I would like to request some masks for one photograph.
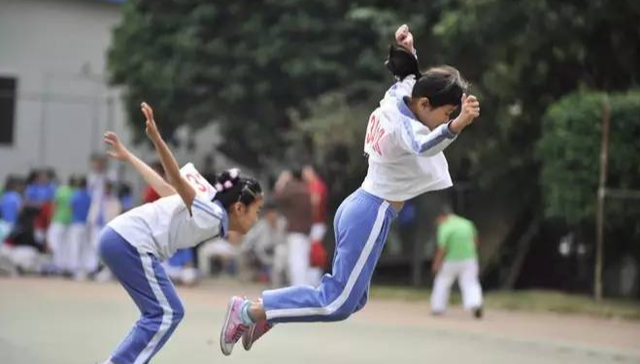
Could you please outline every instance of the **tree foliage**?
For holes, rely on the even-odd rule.
[[[114,33],[114,40],[109,53],[109,64],[113,83],[126,86],[130,120],[139,120],[138,104],[142,99],[153,103],[161,120],[162,131],[170,137],[179,125],[187,124],[196,129],[210,122],[219,122],[224,136],[223,151],[235,159],[254,166],[260,165],[268,157],[279,157],[287,145],[284,136],[291,126],[289,112],[325,92],[348,85],[355,81],[380,79],[384,71],[380,52],[382,31],[389,38],[394,24],[388,15],[371,22],[372,12],[351,3],[337,0],[303,0],[221,1],[185,0],[179,1],[133,0],[125,3],[123,20]]]
[[[410,24],[423,67],[442,64],[455,65],[472,84],[472,91],[482,101],[482,117],[446,152],[454,175],[463,173],[485,190],[498,191],[502,199],[518,199],[524,207],[539,213],[541,162],[545,181],[555,172],[546,155],[535,152],[540,139],[565,131],[541,122],[548,108],[562,97],[579,90],[625,91],[640,82],[640,2],[633,0],[438,0],[426,2],[403,1],[277,0],[242,1],[168,0],[130,0],[123,6],[124,18],[115,30],[108,60],[113,83],[125,86],[130,120],[139,120],[138,103],[144,99],[155,105],[164,134],[170,136],[180,124],[196,129],[211,122],[219,122],[223,136],[222,152],[239,162],[259,167],[281,158],[289,148],[308,151],[340,178],[350,181],[362,178],[364,162],[360,157],[366,118],[391,81],[382,64],[388,43],[392,42],[394,28],[403,23]],[[589,168],[568,179],[571,183],[545,187],[545,197],[560,195],[572,183],[580,186],[565,193],[575,195],[576,205],[546,199],[548,212],[570,209],[570,219],[586,218],[593,209],[583,203],[593,187]],[[601,103],[579,109],[587,120],[592,120]],[[546,121],[561,117],[555,114],[571,111],[558,105],[548,112]],[[570,102],[577,105],[579,96],[594,98],[593,94],[575,94]],[[584,124],[593,136],[597,134],[596,126]]]
[[[626,93],[615,93],[606,98],[605,94],[594,92],[579,92],[566,96],[550,107],[544,118],[544,130],[538,146],[542,164],[540,179],[543,192],[546,216],[561,219],[573,224],[594,220],[597,204],[597,193],[600,169],[603,103],[610,102],[610,136],[608,178],[607,187],[613,189],[640,190],[640,143],[636,142],[640,139],[640,91],[633,91]],[[612,228],[625,229],[640,235],[640,201],[614,199],[607,199],[607,224]]]
[[[640,52],[636,44],[640,44],[640,32],[635,24],[640,17],[640,3],[632,1],[619,1],[613,2],[602,0],[581,1],[563,0],[559,1],[545,0],[518,1],[500,0],[461,0],[443,2],[441,17],[431,29],[439,56],[435,61],[455,64],[473,82],[473,93],[478,93],[483,103],[481,123],[473,130],[475,143],[471,157],[473,172],[491,188],[501,186],[521,197],[523,192],[532,199],[536,198],[536,183],[530,176],[538,174],[538,163],[534,150],[541,131],[541,119],[548,106],[564,95],[578,89],[624,90],[640,82]]]

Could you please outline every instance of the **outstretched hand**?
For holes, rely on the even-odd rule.
[[[461,102],[461,109],[460,116],[466,125],[471,124],[475,118],[479,117],[480,113],[480,103],[476,97],[472,95],[463,94]]]
[[[461,109],[459,114],[457,118],[451,123],[450,127],[452,132],[457,133],[461,132],[465,128],[473,122],[480,114],[480,103],[476,97],[472,95],[463,94],[461,98]]]
[[[414,42],[412,33],[409,31],[409,27],[405,24],[403,24],[396,30],[395,37],[397,44],[412,53],[414,53]]]
[[[111,157],[116,159],[126,161],[130,154],[126,147],[121,143],[116,133],[109,131],[104,134],[104,142],[112,148],[106,152]]]
[[[145,101],[141,105],[141,109],[146,118],[146,126],[145,131],[149,138],[154,142],[161,139],[161,137],[156,123],[154,119],[153,110]]]

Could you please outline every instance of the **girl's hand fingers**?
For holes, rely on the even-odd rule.
[[[149,120],[150,118],[150,116],[147,109],[143,107],[141,109],[146,119]]]
[[[104,135],[104,139],[107,140],[116,141],[117,143],[118,139],[118,138],[116,134],[112,132],[106,132]]]
[[[153,110],[150,106],[150,105],[145,102],[142,103],[142,108],[146,110],[146,114],[148,114],[152,120],[153,118]]]
[[[403,25],[399,27],[395,34],[395,37],[398,42],[402,42],[406,37],[408,33],[408,26],[405,24],[403,24]]]
[[[147,120],[152,120],[153,118],[152,110],[150,108],[144,101],[141,105],[141,109]]]

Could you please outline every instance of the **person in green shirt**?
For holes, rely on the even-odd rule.
[[[59,185],[56,190],[53,201],[53,208],[54,210],[51,223],[47,232],[47,240],[50,248],[53,254],[53,265],[62,273],[67,272],[71,269],[69,259],[68,229],[71,223],[71,197],[74,191],[75,179],[72,175],[67,185]]]
[[[478,274],[478,258],[477,254],[478,236],[476,228],[471,221],[451,212],[451,208],[445,205],[436,218],[437,226],[437,240],[438,248],[432,264],[432,272],[436,275],[431,296],[431,308],[434,315],[443,314],[446,308],[452,283],[457,279],[462,295],[464,308],[473,312],[476,318],[482,318],[482,289],[480,285]]]

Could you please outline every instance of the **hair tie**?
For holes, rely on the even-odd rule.
[[[230,180],[226,180],[228,181],[225,181],[224,186],[225,189],[228,189],[233,187],[233,183]]]
[[[231,178],[231,179],[235,179],[239,176],[240,172],[241,171],[237,168],[233,168],[228,171]]]
[[[223,189],[224,189],[222,184],[218,183],[215,184],[215,189],[219,192],[223,191]]]

